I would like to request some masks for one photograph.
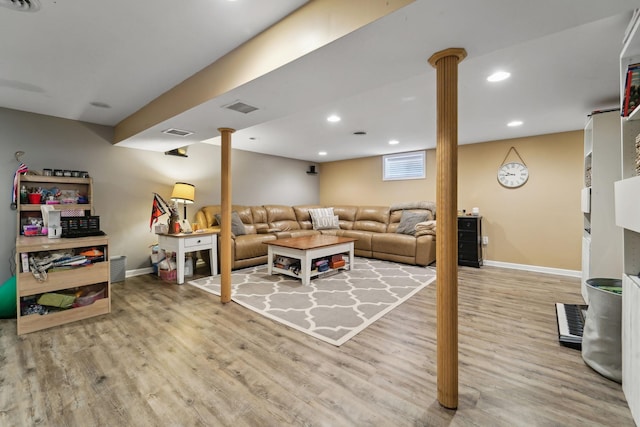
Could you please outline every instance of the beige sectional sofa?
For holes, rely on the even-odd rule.
[[[336,205],[332,206],[306,205],[293,206],[277,205],[245,206],[232,205],[232,270],[267,263],[267,246],[264,242],[277,239],[302,236],[321,233],[356,238],[354,246],[356,256],[386,260],[416,265],[427,266],[435,261],[435,204],[431,202],[414,202],[385,206],[352,206]],[[196,214],[196,221],[201,228],[212,228],[219,227],[216,215],[220,215],[220,205],[202,207]],[[316,213],[331,207],[336,221],[330,226],[325,225],[324,229],[315,229],[310,210]],[[418,221],[417,231],[415,225]]]

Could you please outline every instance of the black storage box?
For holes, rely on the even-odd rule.
[[[100,235],[104,234],[100,230],[100,221],[99,216],[86,216],[82,217],[62,217],[60,223],[61,223],[62,233],[61,237],[65,238],[74,237],[83,237]]]

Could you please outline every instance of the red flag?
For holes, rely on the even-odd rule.
[[[160,196],[156,193],[154,193],[154,197],[153,202],[151,214],[150,225],[150,230],[154,223],[158,221],[158,218],[167,213],[162,205],[162,200]]]

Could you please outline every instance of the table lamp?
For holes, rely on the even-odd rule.
[[[188,219],[187,218],[187,209],[186,205],[189,204],[194,203],[195,195],[195,186],[191,184],[182,182],[176,182],[173,189],[171,196],[171,200],[184,204],[184,220]]]

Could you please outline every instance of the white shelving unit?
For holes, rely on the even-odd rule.
[[[622,313],[622,362],[623,390],[635,422],[640,425],[640,353],[640,279],[638,275],[640,271],[640,206],[638,206],[640,197],[640,176],[636,176],[636,139],[640,133],[640,108],[636,108],[628,117],[621,117],[621,139],[622,179],[615,183],[615,204],[616,224],[623,228],[623,272]],[[635,20],[620,54],[620,87],[621,101],[623,98],[626,72],[628,65],[640,62],[640,20]]]
[[[615,224],[614,199],[614,183],[621,179],[620,162],[620,112],[616,111],[595,113],[590,116],[584,131],[584,186],[581,196],[584,226],[582,246],[582,279],[581,290],[584,300],[588,303],[586,280],[590,278],[622,278],[622,230]]]

